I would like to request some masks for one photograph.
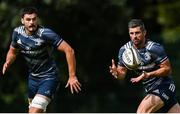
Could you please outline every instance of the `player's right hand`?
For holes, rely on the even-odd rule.
[[[109,66],[110,72],[115,78],[117,78],[117,74],[118,74],[116,65],[115,64],[114,59],[112,59],[112,64],[113,65]]]

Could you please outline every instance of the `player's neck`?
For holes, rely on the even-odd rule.
[[[145,42],[140,43],[142,44],[136,45],[133,44],[136,49],[140,49],[145,47]]]
[[[28,36],[30,36],[34,33],[26,30],[25,31]]]

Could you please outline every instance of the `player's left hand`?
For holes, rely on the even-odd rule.
[[[78,80],[76,76],[70,76],[67,83],[65,87],[66,89],[69,85],[70,87],[71,92],[73,95],[75,89],[76,94],[77,92],[78,94],[81,90],[81,85]]]
[[[9,66],[9,62],[5,62],[3,66],[2,74],[4,75],[6,71]]]
[[[133,83],[136,83],[148,77],[148,74],[147,73],[143,71],[141,75],[135,78],[131,78],[131,80],[129,80]]]

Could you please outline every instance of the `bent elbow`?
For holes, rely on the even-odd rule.
[[[73,48],[69,47],[66,49],[66,53],[70,54],[71,55],[75,55],[75,52]]]
[[[75,52],[73,48],[70,48],[69,51],[72,55],[75,55]]]

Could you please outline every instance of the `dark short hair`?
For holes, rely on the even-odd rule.
[[[20,13],[20,16],[23,18],[25,14],[33,14],[34,13],[38,15],[38,12],[36,8],[34,7],[25,7],[27,8],[23,8]]]
[[[132,19],[128,24],[128,28],[132,28],[137,27],[139,26],[142,31],[146,30],[145,27],[145,26],[142,20],[140,19]]]

